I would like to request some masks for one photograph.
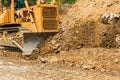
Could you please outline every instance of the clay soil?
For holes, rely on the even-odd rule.
[[[18,53],[11,52],[7,52],[6,56],[3,55],[6,53],[1,50],[0,53],[3,53],[0,58],[0,80],[120,80],[120,62],[117,60],[120,60],[120,50],[116,49],[112,50],[106,49],[97,48],[93,49],[94,48],[89,49],[85,48],[84,49],[73,51],[65,52],[61,52],[61,54],[45,55],[40,57],[36,60],[29,60],[21,59],[20,56],[14,56],[12,55],[16,55]],[[11,54],[12,56],[8,56]]]
[[[44,42],[42,46],[41,45],[36,48],[33,52],[31,56],[27,57],[26,56],[22,56],[20,52],[19,51],[9,50],[5,50],[1,46],[0,51],[0,80],[120,80],[120,46],[119,42],[116,42],[116,35],[120,35],[120,28],[119,26],[120,20],[119,18],[117,22],[114,22],[114,20],[111,21],[107,24],[102,23],[101,18],[101,16],[105,13],[115,13],[119,14],[120,10],[120,1],[118,0],[79,0],[70,8],[61,8],[61,20],[62,24],[64,27],[64,31],[62,31],[52,36]]]

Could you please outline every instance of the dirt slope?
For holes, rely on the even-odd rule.
[[[102,15],[106,13],[110,13],[119,14],[120,10],[120,1],[118,0],[78,0],[75,5],[68,11],[66,15],[64,15],[62,19],[62,23],[64,26],[64,32],[61,32],[57,34],[52,38],[45,42],[46,43],[42,46],[38,47],[37,52],[40,53],[54,53],[52,52],[58,53],[61,51],[67,51],[72,50],[79,49],[83,47],[97,47],[114,48],[119,47],[118,43],[116,41],[116,35],[120,33],[120,29],[119,25],[120,21],[119,18],[117,22],[114,21],[114,19],[112,20],[107,24],[102,23],[101,19]],[[118,26],[114,26],[117,24],[118,24]]]
[[[68,12],[66,16],[64,16],[63,21],[64,26],[70,28],[74,26],[76,21],[78,20],[82,20],[78,23],[83,23],[89,20],[91,20],[98,21],[98,20],[102,14],[103,15],[105,13],[113,12],[114,13],[119,13],[120,7],[119,5],[120,1],[118,0],[78,0],[78,1]]]

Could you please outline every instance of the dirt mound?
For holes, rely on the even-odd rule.
[[[119,13],[120,7],[119,5],[120,1],[118,0],[80,0],[68,11],[66,16],[64,16],[63,20],[62,20],[65,27],[65,28],[69,28],[73,27],[76,23],[76,21],[81,20],[79,23],[83,23],[89,20],[93,19],[94,21],[98,21],[98,20],[101,16],[102,15],[105,13],[109,13],[111,12],[115,13]]]
[[[117,22],[114,18],[116,17],[111,17],[113,18],[109,20],[110,16],[106,19],[110,22],[106,23],[103,23],[102,21],[102,17],[105,13],[109,13],[118,14],[119,16],[120,5],[119,7],[120,1],[118,0],[78,0],[75,5],[68,11],[66,15],[64,15],[62,19],[62,23],[64,26],[64,31],[57,34],[53,37],[48,39],[43,46],[38,46],[38,47],[35,52],[36,53],[44,54],[49,53],[58,53],[62,51],[66,51],[79,49],[83,47],[97,47],[114,48],[119,47],[118,43],[116,41],[116,34],[117,36],[120,32],[120,28],[119,25],[120,21],[118,17]],[[119,36],[117,37],[119,38]],[[117,40],[119,41],[119,39]]]

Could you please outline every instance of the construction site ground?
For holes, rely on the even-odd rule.
[[[0,47],[0,80],[120,80],[120,1],[118,0],[77,0],[77,2],[71,7],[66,7],[68,8],[61,7],[61,12],[60,16],[63,28],[62,29],[64,30],[51,37],[44,42],[42,46],[41,45],[36,48],[33,52],[31,56],[27,57],[26,56],[22,56],[20,52],[15,49],[16,50],[9,50],[5,49],[2,47]],[[109,16],[108,21],[104,21],[105,17],[103,17],[104,14],[108,16]],[[112,15],[118,15],[117,20],[114,18],[116,17]]]
[[[120,51],[119,49],[111,49],[93,48],[89,49],[86,48],[78,50],[75,51],[63,52],[60,54],[47,55],[43,57],[40,57],[36,60],[26,60],[21,58],[18,53],[18,55],[16,55],[17,53],[15,52],[7,52],[7,55],[2,49],[0,52],[2,54],[0,57],[0,80],[120,80],[120,64],[119,60],[120,54],[119,55]],[[105,56],[108,55],[107,57]]]

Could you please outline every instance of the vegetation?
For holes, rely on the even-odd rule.
[[[71,5],[70,6],[74,4],[76,1],[77,0],[60,0],[60,4],[63,6],[69,5],[67,6]],[[51,2],[53,0],[47,0],[47,2]]]
[[[75,0],[60,0],[60,4],[63,6],[68,5],[72,5],[77,1]],[[3,6],[10,6],[10,4],[11,0],[0,0],[0,5],[1,3],[5,5]],[[32,5],[36,3],[36,0],[28,0],[28,2],[31,6]],[[53,0],[47,0],[47,2],[51,2]]]

